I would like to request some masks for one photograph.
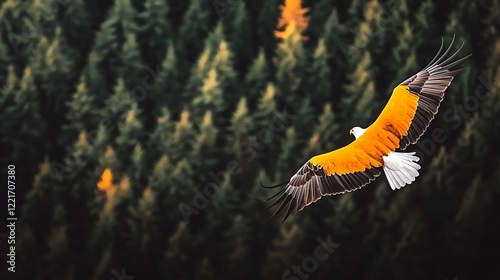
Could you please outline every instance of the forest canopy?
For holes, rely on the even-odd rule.
[[[499,277],[500,195],[500,70],[500,2],[492,0],[469,1],[315,0],[205,0],[119,0],[97,1],[69,0],[0,0],[0,130],[1,164],[5,176],[10,165],[15,166],[16,229],[15,234],[15,273],[2,268],[2,279],[278,279],[495,279]],[[282,223],[258,200],[272,195],[275,191],[263,189],[260,183],[273,185],[289,178],[312,156],[336,149],[354,140],[348,133],[353,126],[368,127],[378,116],[395,86],[424,67],[434,57],[443,39],[447,45],[455,37],[454,51],[464,42],[460,57],[472,54],[447,91],[439,113],[418,143],[407,150],[417,152],[423,169],[414,183],[394,192],[383,177],[356,192],[324,198]],[[1,236],[2,263],[7,264],[10,244]]]

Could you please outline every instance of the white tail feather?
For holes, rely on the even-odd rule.
[[[415,152],[407,153],[396,152],[392,152],[383,157],[384,162],[383,169],[385,173],[390,185],[393,190],[398,189],[412,183],[419,175],[420,165],[416,163],[419,159],[415,154]]]

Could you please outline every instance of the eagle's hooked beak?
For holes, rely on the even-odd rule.
[[[351,136],[353,134],[353,130],[351,129],[349,133]]]

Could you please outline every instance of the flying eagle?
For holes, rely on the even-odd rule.
[[[272,187],[285,186],[281,190],[266,201],[276,199],[266,209],[280,204],[273,217],[279,212],[285,211],[283,221],[322,197],[350,192],[359,189],[373,181],[384,171],[390,186],[394,191],[412,183],[419,174],[420,165],[416,163],[419,159],[414,152],[396,152],[396,150],[404,150],[411,144],[415,144],[426,130],[437,112],[446,90],[456,74],[464,69],[449,70],[471,55],[452,61],[462,47],[450,57],[446,58],[454,42],[454,38],[442,55],[443,41],[437,54],[425,68],[396,86],[388,102],[380,115],[368,128],[355,127],[350,130],[350,134],[355,136],[355,140],[349,144],[339,149],[312,157],[288,181]]]

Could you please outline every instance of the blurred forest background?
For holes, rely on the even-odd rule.
[[[7,243],[2,239],[2,279],[99,279],[227,279],[456,279],[499,279],[500,273],[500,146],[500,5],[498,0],[446,1],[319,0],[315,1],[237,0],[117,0],[95,1],[73,0],[2,0],[0,11],[0,129],[1,164],[5,180],[8,164],[16,164],[17,234],[15,275],[5,270]],[[259,182],[271,184],[290,178],[310,156],[341,147],[353,140],[348,131],[355,126],[366,127],[377,117],[395,86],[425,66],[437,52],[443,37],[447,46],[455,33],[454,51],[465,41],[459,56],[474,54],[463,66],[469,67],[456,78],[447,92],[439,113],[420,143],[408,149],[419,154],[423,168],[416,182],[398,191],[392,191],[383,177],[357,192],[324,198],[282,224],[253,197],[264,198],[274,193],[261,188]],[[320,238],[340,244],[324,261],[311,261]],[[292,270],[293,264],[302,267],[302,276]]]

